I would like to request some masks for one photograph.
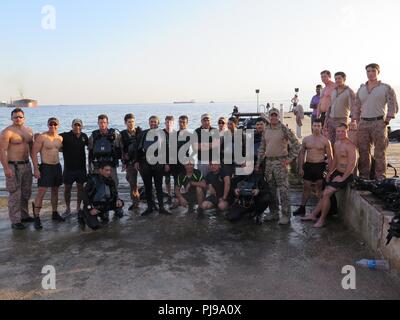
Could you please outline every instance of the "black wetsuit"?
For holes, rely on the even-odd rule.
[[[263,175],[261,174],[254,173],[249,176],[237,176],[232,180],[232,184],[234,189],[239,189],[243,190],[243,192],[232,207],[230,209],[227,215],[227,219],[232,222],[240,220],[245,214],[249,214],[253,213],[257,216],[261,216],[268,207],[271,197],[270,190],[268,185]],[[250,189],[253,190],[257,189],[261,192],[255,197],[250,194]]]
[[[123,214],[123,208],[117,208],[118,192],[115,183],[112,178],[107,178],[98,174],[89,175],[88,182],[85,184],[83,196],[84,206],[83,216],[79,216],[91,229],[95,230],[99,228],[100,224],[98,218],[99,216],[104,221],[108,221],[108,212],[113,209],[120,218]],[[93,216],[90,212],[93,207],[98,210],[100,214]]]
[[[156,190],[157,198],[159,205],[160,209],[164,208],[163,199],[163,192],[162,185],[164,173],[164,164],[150,164],[146,157],[146,152],[153,144],[158,143],[158,139],[157,135],[153,141],[146,141],[147,136],[150,132],[150,128],[142,133],[138,147],[138,161],[140,165],[140,173],[142,177],[144,183],[146,200],[149,208],[154,208],[155,204],[153,198],[153,179]],[[157,156],[157,152],[155,152],[155,156]]]

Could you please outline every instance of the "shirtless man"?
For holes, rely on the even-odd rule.
[[[31,195],[32,181],[32,168],[29,160],[29,156],[33,141],[33,137],[32,130],[24,125],[25,121],[25,116],[22,109],[14,109],[11,114],[12,125],[6,128],[0,135],[0,160],[3,167],[6,180],[6,186],[9,193],[8,203],[9,215],[12,225],[12,229],[21,230],[25,229],[24,223],[29,223],[34,221],[29,215],[28,204]]]
[[[303,140],[302,147],[298,158],[299,172],[300,176],[304,178],[304,187],[301,207],[294,213],[295,217],[300,215],[304,216],[306,212],[305,208],[311,194],[312,188],[312,184],[316,184],[316,188],[318,197],[321,195],[323,188],[324,173],[326,172],[326,165],[325,158],[327,155],[328,161],[328,167],[331,168],[333,157],[332,146],[329,140],[322,135],[322,119],[316,119],[313,124],[313,134],[307,137]],[[306,156],[306,162],[304,162]]]
[[[336,132],[337,140],[334,147],[334,158],[332,166],[326,179],[327,184],[322,198],[313,212],[301,220],[306,221],[313,221],[317,223],[313,226],[316,228],[320,228],[324,227],[326,223],[326,219],[330,209],[330,200],[333,195],[340,190],[346,188],[348,184],[353,181],[353,173],[357,163],[357,152],[356,147],[348,138],[348,124],[340,124],[337,128]],[[321,216],[318,220],[318,216],[321,212]]]
[[[65,218],[64,220],[57,211],[58,201],[58,191],[63,182],[61,165],[59,159],[59,153],[62,147],[63,139],[60,135],[58,135],[59,120],[55,118],[50,118],[48,121],[48,131],[35,137],[35,139],[32,150],[32,159],[34,167],[34,175],[37,180],[38,178],[38,192],[33,205],[35,224],[35,228],[39,231],[42,227],[39,215],[42,207],[42,202],[48,188],[51,188],[52,217],[53,221],[65,222]],[[37,155],[40,151],[41,163],[39,166]]]

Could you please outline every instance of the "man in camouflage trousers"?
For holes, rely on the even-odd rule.
[[[359,163],[359,174],[362,179],[369,179],[371,168],[371,149],[374,144],[375,172],[375,179],[382,180],[386,178],[387,161],[386,154],[388,143],[388,132],[387,127],[396,116],[398,112],[398,105],[395,92],[390,86],[378,80],[380,69],[379,65],[375,64],[371,64],[366,67],[368,79],[367,83],[362,85],[358,91],[356,98],[355,109],[352,119],[353,126],[358,126],[358,132],[357,137],[360,156]]]
[[[283,124],[279,121],[280,111],[274,108],[269,111],[270,123],[267,127],[263,135],[257,161],[256,170],[259,171],[264,160],[265,160],[265,174],[268,185],[270,186],[272,197],[270,205],[271,219],[279,219],[279,210],[278,191],[282,209],[282,214],[279,220],[279,225],[286,225],[290,223],[291,213],[291,205],[289,196],[290,190],[288,165],[297,158],[300,151],[301,145],[293,133]]]
[[[25,229],[24,223],[30,223],[34,221],[29,215],[28,204],[31,195],[32,183],[32,168],[29,159],[29,157],[33,141],[33,134],[30,128],[25,126],[25,116],[22,109],[16,109],[11,112],[11,117],[13,124],[5,129],[0,136],[0,161],[4,169],[4,173],[6,178],[6,185],[9,196],[8,201],[9,215],[12,225],[12,229],[21,230]]]

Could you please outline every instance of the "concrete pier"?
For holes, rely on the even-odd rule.
[[[0,299],[211,299],[400,299],[400,278],[396,270],[376,271],[357,269],[356,278],[357,290],[344,290],[342,286],[342,268],[364,258],[380,258],[384,253],[378,239],[374,242],[367,240],[362,231],[354,232],[349,222],[338,217],[331,218],[327,228],[320,230],[313,229],[311,224],[301,222],[299,218],[293,218],[291,226],[281,227],[275,222],[267,222],[260,228],[247,219],[234,224],[229,223],[222,216],[212,212],[201,218],[194,214],[188,215],[180,208],[170,217],[155,215],[146,218],[139,216],[144,206],[134,212],[129,212],[121,221],[113,222],[97,232],[79,230],[75,214],[64,224],[52,223],[48,199],[43,210],[44,231],[36,232],[31,225],[23,232],[11,230],[7,215],[6,194],[3,190],[0,201]],[[56,290],[48,291],[42,289],[42,267],[50,264],[56,268]],[[300,204],[301,186],[293,185],[291,192],[293,211]],[[384,236],[386,220],[381,219],[375,232]],[[122,197],[129,205],[129,193],[125,183],[120,189]],[[374,221],[361,228],[368,230],[376,225]],[[60,191],[60,213],[65,209]],[[308,212],[316,204],[316,198],[309,203]]]

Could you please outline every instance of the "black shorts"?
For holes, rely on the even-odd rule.
[[[63,177],[63,181],[65,185],[73,185],[75,182],[82,185],[87,182],[87,173],[86,169],[82,169],[84,170],[64,170]]]
[[[44,188],[58,187],[62,185],[63,183],[62,169],[61,164],[52,165],[46,164],[41,164],[39,167],[40,175],[40,179],[38,179],[38,187],[46,187]]]
[[[326,163],[308,163],[308,162],[304,164],[303,168],[304,172],[304,176],[303,179],[307,181],[316,182],[322,180],[324,180],[324,175],[326,171]]]
[[[343,173],[339,172],[340,171],[335,171],[331,176],[328,183],[326,185],[327,187],[331,187],[337,190],[341,190],[346,188],[348,184],[353,182],[354,180],[354,176],[352,175],[349,176],[345,181],[341,182],[332,182],[335,178],[339,176],[343,176]]]

